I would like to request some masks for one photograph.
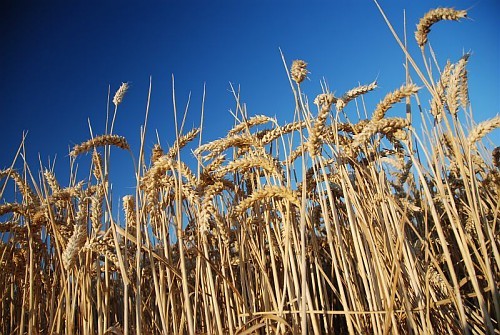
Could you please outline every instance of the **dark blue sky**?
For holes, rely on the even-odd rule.
[[[0,109],[3,127],[0,133],[0,168],[9,167],[25,130],[29,131],[26,143],[27,158],[33,171],[39,171],[38,153],[45,165],[57,155],[56,172],[61,179],[69,168],[68,148],[90,138],[87,120],[90,118],[95,135],[104,132],[108,86],[112,96],[122,82],[129,82],[131,87],[118,112],[115,132],[127,137],[136,156],[139,143],[139,130],[144,118],[150,75],[153,79],[149,129],[145,147],[148,152],[156,141],[155,128],[159,133],[162,145],[166,147],[174,141],[171,75],[175,76],[177,107],[183,111],[190,91],[191,98],[186,131],[199,124],[203,86],[206,82],[204,140],[223,137],[234,121],[228,111],[236,109],[229,83],[240,87],[249,115],[262,114],[277,116],[281,124],[293,119],[293,97],[278,49],[282,49],[289,65],[293,59],[301,58],[309,63],[310,79],[302,85],[311,102],[320,91],[320,80],[324,78],[338,95],[359,84],[378,80],[379,88],[366,97],[369,111],[390,91],[404,83],[403,55],[373,2],[367,1],[299,1],[187,2],[174,1],[152,2],[34,2],[2,1],[0,7]],[[464,52],[473,51],[469,64],[470,94],[476,122],[492,117],[500,112],[500,2],[493,0],[465,1],[399,1],[379,0],[399,34],[403,31],[403,8],[407,10],[408,34],[412,53],[420,63],[421,58],[413,37],[414,28],[420,17],[429,9],[441,6],[469,9],[469,18],[460,23],[448,22],[435,26],[429,37],[442,66],[448,58],[456,62]],[[117,150],[112,154],[121,170],[111,181],[118,179],[127,187],[133,186],[131,157]],[[404,106],[393,112],[404,114]]]

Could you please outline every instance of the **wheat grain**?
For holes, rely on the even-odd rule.
[[[329,93],[330,94],[324,94],[318,95],[314,101],[320,108],[318,115],[316,119],[309,135],[308,144],[308,150],[312,156],[317,156],[318,152],[321,145],[320,141],[325,130],[326,125],[326,121],[329,115],[332,104],[337,101],[333,94]]]
[[[298,158],[302,156],[305,151],[307,151],[307,147],[305,144],[301,144],[296,148],[289,154],[283,165],[290,165]]]
[[[118,258],[115,253],[109,250],[110,246],[113,250],[114,248],[114,243],[111,241],[107,241],[100,238],[92,238],[91,240],[87,241],[82,250],[90,250],[92,251],[103,255],[110,260],[117,266],[119,265],[119,261]]]
[[[195,188],[197,183],[197,179],[189,167],[183,162],[172,159],[164,155],[156,161],[153,165],[144,175],[141,179],[140,187],[145,190],[147,194],[152,195],[162,186],[162,181],[165,181],[165,174],[170,170],[173,174],[177,171],[180,172],[182,177],[185,177],[189,187]],[[171,176],[167,176],[168,180],[167,185],[172,181]]]
[[[76,185],[72,187],[68,187],[60,190],[51,194],[47,199],[49,203],[60,201],[67,201],[71,200],[72,197],[79,197],[82,191],[83,184],[83,180]]]

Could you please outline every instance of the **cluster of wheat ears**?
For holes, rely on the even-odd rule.
[[[327,334],[499,334],[500,310],[499,284],[500,280],[500,149],[488,150],[481,139],[500,124],[499,115],[464,132],[458,116],[470,117],[467,76],[468,54],[440,68],[435,57],[428,62],[427,53],[434,54],[427,41],[431,26],[439,21],[464,19],[467,12],[444,8],[430,10],[418,24],[415,36],[422,53],[425,70],[421,72],[399,37],[408,68],[413,68],[423,87],[416,86],[407,72],[405,84],[389,94],[364,118],[358,101],[378,86],[375,82],[355,88],[336,98],[326,87],[310,106],[300,87],[308,73],[305,61],[294,61],[288,74],[296,102],[295,122],[279,126],[275,119],[261,115],[249,117],[238,98],[235,125],[224,138],[198,146],[191,153],[183,148],[200,136],[201,128],[178,133],[175,143],[167,149],[155,144],[148,158],[143,138],[136,166],[136,193],[123,197],[121,220],[112,209],[110,149],[130,150],[126,138],[113,134],[113,127],[74,148],[70,153],[72,165],[84,154],[93,155],[88,177],[80,181],[72,169],[70,186],[62,187],[51,169],[41,171],[37,182],[26,163],[20,171],[10,168],[0,171],[2,199],[7,186],[15,192],[17,201],[0,203],[0,334],[248,334],[265,333],[288,334],[304,333]],[[385,113],[399,102],[406,102],[406,115],[389,119]],[[123,83],[113,99],[115,114],[129,86]],[[420,104],[419,90],[426,89],[431,99],[427,109]],[[422,136],[411,126],[414,115],[421,115]],[[197,167],[188,165],[180,157],[192,154],[198,159]]]

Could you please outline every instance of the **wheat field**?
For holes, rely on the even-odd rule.
[[[310,102],[301,89],[308,74],[306,61],[297,60],[287,65],[290,86],[295,98],[295,115],[293,123],[281,124],[274,118],[263,115],[249,115],[237,99],[234,127],[222,138],[205,144],[201,139],[203,127],[185,130],[181,115],[175,123],[176,141],[169,149],[156,144],[150,152],[144,140],[145,122],[139,153],[132,153],[126,138],[116,135],[112,124],[121,104],[126,103],[127,82],[120,87],[113,98],[114,116],[106,132],[74,147],[70,154],[72,168],[86,155],[93,157],[88,168],[71,169],[71,183],[62,186],[51,168],[35,174],[18,153],[11,168],[1,170],[0,240],[0,334],[469,334],[500,334],[500,147],[492,148],[484,138],[500,124],[500,115],[475,125],[469,102],[467,73],[468,53],[440,64],[429,45],[431,27],[441,21],[465,19],[466,11],[442,7],[428,12],[418,23],[413,42],[419,45],[422,55],[410,55],[401,40],[395,35],[404,52],[408,70],[405,81],[374,106],[363,105],[363,96],[378,88],[376,82],[360,85],[336,97],[327,87]],[[113,150],[128,150],[135,159],[136,191],[123,197],[120,204],[113,203],[111,167]],[[386,117],[392,107],[406,105],[406,112],[398,117]],[[14,191],[17,201],[7,203],[3,194]],[[197,164],[186,164],[187,156],[195,156]],[[417,67],[416,56],[422,57],[423,67]],[[418,97],[430,95],[428,104]]]

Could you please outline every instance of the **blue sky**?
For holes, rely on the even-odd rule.
[[[234,122],[229,111],[236,109],[229,83],[241,88],[242,101],[246,103],[249,115],[263,114],[276,116],[281,124],[293,120],[293,97],[279,52],[280,47],[289,64],[295,59],[303,59],[309,63],[309,80],[302,85],[311,100],[321,91],[320,80],[326,79],[331,90],[339,95],[351,88],[377,79],[380,88],[370,94],[367,103],[370,110],[389,92],[404,83],[403,55],[373,1],[300,1],[184,2],[35,2],[30,4],[3,0],[0,5],[0,109],[3,125],[0,135],[0,168],[9,167],[25,130],[29,131],[26,143],[27,159],[33,172],[39,171],[38,154],[44,166],[57,155],[56,173],[63,185],[67,185],[68,157],[69,148],[90,138],[87,119],[91,119],[94,134],[103,134],[109,85],[113,94],[122,82],[130,82],[130,89],[119,109],[114,132],[127,137],[136,156],[138,152],[140,127],[144,119],[150,75],[152,79],[152,96],[146,146],[148,153],[156,141],[156,128],[163,146],[168,147],[174,139],[171,75],[175,76],[177,106],[182,112],[191,91],[191,99],[186,130],[199,125],[203,88],[206,84],[204,139],[209,140],[224,136]],[[477,123],[500,113],[500,2],[493,0],[465,1],[399,1],[379,0],[399,35],[403,30],[403,10],[406,9],[410,50],[420,63],[421,58],[413,37],[414,28],[420,17],[429,9],[441,6],[469,10],[469,18],[460,23],[448,22],[438,24],[432,29],[430,40],[442,65],[448,58],[456,62],[464,52],[473,51],[468,68],[472,107]],[[117,174],[110,179],[120,187],[117,194],[133,193],[133,166],[129,155],[117,149],[112,153]],[[404,115],[404,106],[399,106],[393,113]],[[88,167],[84,164],[80,179],[85,178]]]

